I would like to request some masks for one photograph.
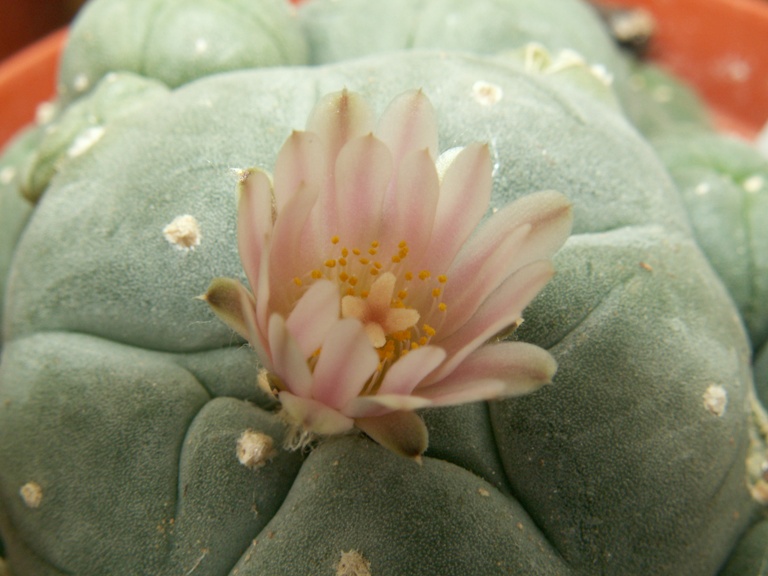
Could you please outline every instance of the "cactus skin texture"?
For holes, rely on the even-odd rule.
[[[207,75],[167,93],[162,90],[124,114],[105,120],[100,137],[53,172],[12,252],[4,305],[0,397],[0,528],[10,569],[15,576],[190,574],[253,576],[343,574],[351,562],[373,575],[715,575],[761,507],[748,488],[756,481],[750,469],[751,349],[738,308],[695,241],[689,210],[655,151],[615,108],[558,73],[545,74],[480,55],[413,50],[312,67],[260,68]],[[345,87],[362,94],[379,114],[395,95],[421,86],[437,110],[442,148],[488,141],[494,158],[493,208],[543,188],[564,192],[574,204],[575,232],[555,258],[556,276],[528,309],[515,337],[549,349],[560,365],[553,384],[528,397],[424,411],[431,441],[422,466],[390,453],[359,434],[329,439],[308,453],[281,450],[285,427],[274,415],[274,402],[256,386],[256,356],[197,299],[215,275],[244,279],[236,246],[236,169],[273,166],[280,146],[293,129],[301,129],[319,96]],[[238,441],[249,429],[273,438],[275,450],[262,465],[249,467],[239,461]],[[196,224],[186,236],[179,233],[178,217],[191,217]]]

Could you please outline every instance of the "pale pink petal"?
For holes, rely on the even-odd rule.
[[[410,352],[391,365],[384,378],[378,390],[376,395],[401,394],[406,395],[411,393],[416,386],[429,374],[443,362],[446,357],[446,352],[441,348],[434,346],[424,346]]]
[[[541,260],[527,265],[508,278],[489,296],[473,316],[462,326],[445,339],[440,332],[432,343],[445,349],[448,355],[447,359],[428,379],[429,383],[445,378],[471,353],[492,337],[509,326],[521,316],[523,310],[551,278],[554,272],[551,262],[547,260]]]
[[[386,198],[382,208],[381,246],[384,253],[391,256],[397,254],[400,241],[406,241],[410,251],[406,261],[418,267],[427,249],[432,234],[439,194],[439,182],[434,162],[426,148],[409,154],[403,159],[397,171],[392,192]]]
[[[344,90],[324,96],[314,108],[307,123],[307,131],[316,133],[322,140],[330,157],[335,158],[343,146],[351,139],[371,133],[374,128],[374,120],[372,112],[366,101],[358,94]]]
[[[338,234],[347,245],[365,249],[372,239],[377,239],[379,235],[383,200],[393,174],[392,156],[385,145],[371,134],[349,141],[340,152],[335,166],[336,200],[335,214],[326,214],[326,220],[337,220]]]
[[[429,100],[421,90],[412,90],[404,93],[394,99],[389,105],[379,120],[376,136],[380,138],[388,147],[391,151],[396,165],[406,156],[415,151],[427,150],[433,159],[437,156],[438,136],[437,120],[434,108]]]
[[[238,219],[237,228],[238,248],[243,267],[250,284],[255,291],[263,247],[272,231],[273,224],[272,213],[272,185],[266,173],[257,169],[249,169],[242,172],[238,184]]]
[[[274,172],[274,189],[276,208],[279,213],[291,197],[300,191],[303,183],[312,182],[326,182],[329,177],[330,165],[325,160],[325,149],[319,136],[311,132],[304,132],[294,131],[284,144],[277,156]]]
[[[426,450],[428,443],[428,432],[424,423],[418,415],[410,411],[389,412],[379,417],[367,418],[360,418],[355,420],[355,426],[357,427],[382,446],[393,452],[421,463],[421,455]]]
[[[530,225],[525,224],[517,227],[508,235],[498,241],[489,254],[484,254],[475,261],[466,263],[467,265],[458,269],[450,269],[447,276],[450,280],[445,287],[442,299],[451,309],[441,326],[441,336],[446,337],[460,327],[475,313],[486,297],[515,271],[507,269],[507,261],[516,258],[530,231]]]
[[[318,280],[312,284],[305,294],[301,297],[286,321],[287,328],[301,349],[305,358],[309,358],[322,344],[331,328],[339,318],[339,307],[338,288],[331,282],[327,280]]]
[[[258,323],[257,315],[258,313],[258,307],[252,294],[243,287],[239,290],[241,307],[243,312],[243,316],[248,332],[248,339],[251,346],[254,349],[262,363],[267,370],[272,370],[272,354],[269,345],[266,329],[262,330]]]
[[[379,361],[378,355],[370,343],[360,322],[352,319],[343,319],[336,322],[327,335],[314,371],[314,382],[312,388],[312,397],[317,400],[333,408],[341,408],[352,398],[358,395],[371,375],[377,368]]]
[[[269,344],[272,357],[273,370],[280,378],[285,386],[291,393],[304,398],[310,397],[312,390],[312,376],[305,356],[296,341],[291,335],[286,326],[284,318],[278,314],[274,314],[270,317],[269,326]]]
[[[534,261],[550,258],[563,244],[570,233],[572,225],[572,206],[565,196],[556,192],[546,191],[528,195],[508,205],[493,216],[467,243],[460,251],[448,273],[450,280],[445,289],[443,300],[451,305],[452,314],[444,328],[449,333],[453,331],[452,325],[460,325],[504,279],[523,266]]]
[[[325,176],[322,180],[307,182],[321,192],[308,224],[308,237],[320,240],[326,240],[339,233],[339,209],[335,192],[336,184],[335,175],[337,158],[342,148],[351,140],[371,133],[373,129],[373,115],[368,105],[360,95],[345,90],[327,95],[315,106],[308,122],[307,130],[316,133],[322,142],[322,154],[317,158],[318,165]]]
[[[341,411],[346,415],[353,418],[375,417],[380,416],[389,412],[405,410],[414,410],[423,408],[432,405],[432,401],[429,399],[408,394],[406,395],[393,394],[381,395],[377,394],[369,396],[358,396],[349,401]]]
[[[450,405],[509,396],[516,396],[531,393],[552,380],[557,367],[555,360],[547,351],[537,346],[522,342],[503,342],[481,347],[468,356],[453,372],[444,379],[425,387],[416,389],[415,394],[432,400],[436,406]]]
[[[262,254],[260,260],[260,267],[258,273],[256,286],[252,287],[255,291],[255,315],[252,319],[254,323],[252,328],[258,336],[259,341],[263,344],[266,350],[269,350],[268,341],[268,330],[270,307],[270,279],[268,271],[269,269],[271,241],[268,237],[262,249]]]
[[[289,392],[283,391],[278,394],[281,403],[284,415],[289,422],[299,426],[308,431],[321,435],[331,435],[345,433],[354,427],[354,421],[346,416],[316,400],[296,396]]]
[[[298,294],[293,278],[308,274],[315,268],[322,265],[323,257],[318,252],[321,248],[320,242],[316,239],[307,236],[307,223],[317,199],[317,189],[304,183],[298,192],[287,201],[275,224],[271,246],[269,275],[273,293],[272,308],[284,314],[288,314]]]
[[[428,250],[430,260],[437,274],[448,268],[461,247],[481,220],[488,207],[492,184],[492,170],[489,146],[475,143],[464,148],[448,167],[440,187],[440,192],[430,246]]]

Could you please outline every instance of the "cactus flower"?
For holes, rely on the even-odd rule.
[[[518,324],[524,309],[554,273],[550,258],[570,234],[572,216],[569,202],[558,192],[530,194],[505,207],[479,226],[490,205],[492,166],[489,146],[475,143],[437,156],[437,121],[431,103],[421,91],[408,92],[393,100],[375,128],[370,108],[360,95],[344,91],[324,97],[312,112],[306,131],[294,131],[278,153],[273,177],[259,169],[243,170],[239,183],[238,248],[252,292],[234,279],[215,278],[204,298],[218,316],[249,341],[265,368],[263,383],[278,397],[285,420],[293,426],[296,447],[316,436],[340,434],[357,427],[385,447],[417,460],[427,447],[427,427],[413,410],[525,394],[552,380],[557,364],[547,351],[525,342],[501,341],[495,337]]]

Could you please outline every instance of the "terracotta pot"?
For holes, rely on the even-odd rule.
[[[657,20],[657,30],[650,49],[651,58],[691,83],[708,103],[722,127],[749,137],[755,135],[768,118],[768,3],[764,0],[602,0],[605,4],[645,7]],[[37,105],[53,96],[59,55],[66,36],[66,31],[59,31],[34,44],[0,64],[0,147],[20,128],[33,119]]]
[[[618,6],[643,7],[652,14],[656,22],[656,28],[649,52],[651,58],[679,77],[692,84],[709,105],[722,128],[739,133],[747,137],[754,136],[768,119],[768,0],[600,0],[601,3]]]
[[[54,96],[59,56],[66,38],[66,30],[60,30],[31,45],[0,64],[0,148],[21,128],[33,119],[38,105]]]

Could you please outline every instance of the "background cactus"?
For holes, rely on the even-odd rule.
[[[409,574],[716,574],[760,507],[759,497],[761,438],[749,435],[755,411],[749,345],[741,314],[694,239],[701,227],[656,153],[616,107],[604,84],[576,81],[571,73],[533,69],[507,56],[412,50],[308,67],[261,68],[206,76],[175,90],[126,101],[125,113],[98,120],[102,134],[65,162],[34,162],[43,147],[34,133],[7,152],[2,165],[20,168],[43,186],[25,231],[8,236],[10,268],[5,299],[0,392],[0,527],[13,574],[340,574],[344,563],[356,563],[375,576]],[[526,312],[525,322],[514,336],[550,349],[560,365],[554,384],[527,398],[425,411],[431,442],[422,468],[355,434],[323,442],[309,454],[280,450],[284,430],[268,397],[256,387],[256,357],[197,299],[214,276],[243,277],[235,241],[235,169],[272,166],[283,139],[303,125],[318,96],[344,87],[364,94],[378,112],[402,91],[420,86],[436,106],[442,148],[488,141],[494,157],[493,208],[539,189],[557,189],[574,201],[575,233],[554,260],[559,273]],[[302,17],[313,62],[323,25],[338,46],[352,46],[366,30],[314,15],[310,3]],[[238,441],[249,429],[272,436],[277,451],[262,467],[250,468],[238,460]],[[100,89],[63,108],[49,126],[66,126],[75,141],[79,134],[76,110],[96,110]],[[13,179],[0,197],[21,206],[13,222],[19,231],[31,207],[14,196],[21,184]],[[87,70],[87,55],[70,48],[62,69]],[[91,79],[124,67],[106,55]],[[119,75],[109,90],[122,94],[135,77]],[[100,25],[83,17],[73,43]],[[192,217],[198,226],[178,234],[178,217]],[[516,3],[499,1],[481,5],[507,13]],[[611,45],[591,27],[588,45]],[[487,54],[516,47],[512,44],[470,49]],[[554,11],[533,14],[543,30]],[[116,3],[105,0],[91,4],[91,15]],[[316,9],[344,11],[344,5],[318,4]],[[578,18],[589,12],[575,3]],[[729,233],[714,225],[711,234]]]

